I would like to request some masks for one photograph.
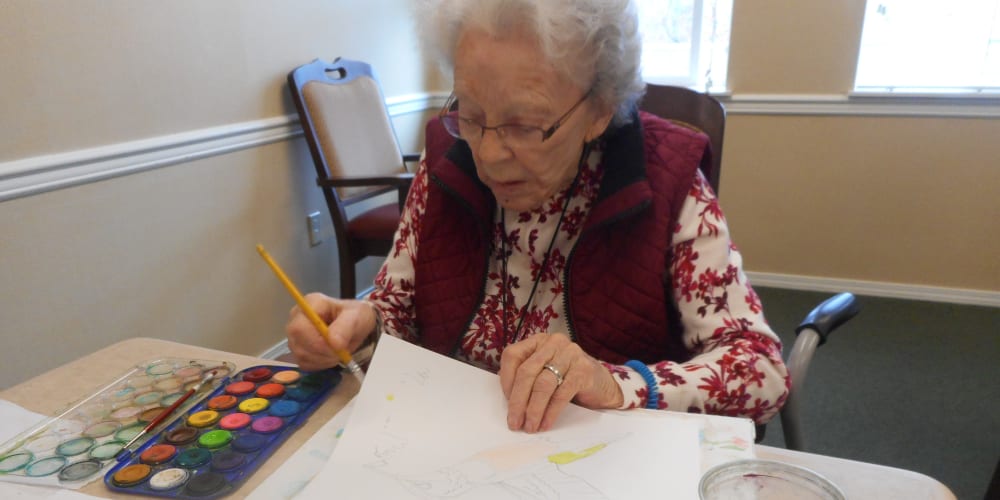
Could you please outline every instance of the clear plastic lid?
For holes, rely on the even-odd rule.
[[[775,461],[751,459],[731,462],[714,467],[703,475],[699,487],[699,496],[703,500],[846,500],[843,492],[827,479],[815,472],[805,468]]]

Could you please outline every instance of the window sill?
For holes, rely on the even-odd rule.
[[[731,114],[777,115],[828,115],[974,118],[1000,118],[1000,95],[932,95],[869,93],[853,92],[847,95],[829,94],[812,95],[800,94],[734,94],[717,97]]]

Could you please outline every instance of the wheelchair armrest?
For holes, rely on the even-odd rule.
[[[811,311],[795,330],[797,336],[806,329],[814,330],[820,337],[818,346],[825,343],[828,335],[841,325],[858,314],[860,308],[854,295],[850,293],[844,292],[829,298]]]
[[[825,342],[827,336],[838,327],[858,314],[859,306],[854,295],[849,293],[841,293],[828,299],[812,310],[796,329],[796,340],[790,351],[786,364],[791,380],[791,389],[780,414],[786,447],[793,450],[803,450],[805,446],[800,417],[799,407],[811,361],[817,347]]]

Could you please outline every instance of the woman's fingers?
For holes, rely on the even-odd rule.
[[[306,370],[316,370],[328,368],[337,364],[338,360],[334,354],[329,341],[324,337],[311,320],[299,307],[295,305],[290,312],[290,318],[286,325],[286,332],[289,347],[300,367]],[[305,296],[305,300],[324,323],[328,324],[339,314],[340,306],[337,300],[319,293],[313,293]]]
[[[519,371],[526,360],[533,355],[547,335],[539,335],[532,336],[519,342],[507,346],[502,353],[501,357],[499,375],[502,389],[506,398],[509,400],[513,392]]]
[[[586,374],[574,369],[580,356],[586,356],[581,349],[564,335],[552,335],[540,334],[507,347],[501,359],[501,384],[508,399],[508,428],[533,432],[550,428],[561,412],[583,386],[588,383]],[[554,370],[545,367],[552,366]]]

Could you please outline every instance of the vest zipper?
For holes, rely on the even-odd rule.
[[[489,226],[481,220],[477,218],[481,230],[485,238],[489,243],[489,247],[483,265],[483,282],[480,293],[475,306],[464,327],[466,333],[474,321],[478,310],[478,306],[481,305],[485,297],[488,282],[489,268],[489,262],[492,255],[492,243],[489,231]],[[466,207],[469,213],[475,214],[475,210],[465,199],[443,182],[436,175],[431,174],[429,179],[433,182],[446,193],[447,193],[462,205]],[[451,350],[452,358],[457,354],[465,333],[460,333],[456,341]]]
[[[578,247],[584,238],[596,230],[630,217],[647,208],[652,203],[647,200],[596,225],[586,229],[582,232],[567,257],[563,277],[563,305],[566,316],[567,332],[571,340],[576,342],[577,338],[573,324],[573,318],[570,308],[570,271],[573,258]]]

